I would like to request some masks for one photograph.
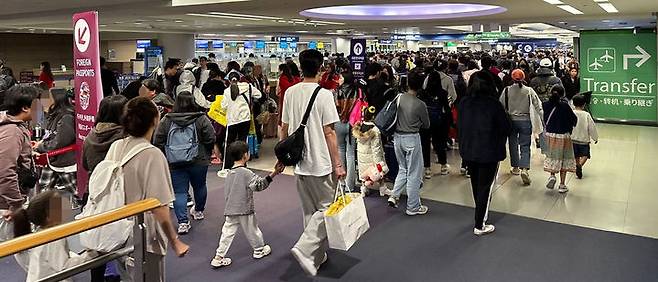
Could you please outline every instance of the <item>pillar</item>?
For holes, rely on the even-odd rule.
[[[195,41],[193,34],[159,34],[158,39],[158,45],[163,48],[163,58],[165,61],[171,58],[176,58],[181,59],[184,61],[189,60],[195,56]]]
[[[338,37],[336,38],[332,38],[332,53],[342,53],[346,56],[350,55],[350,38]]]

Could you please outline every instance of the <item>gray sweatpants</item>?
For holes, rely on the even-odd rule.
[[[327,234],[324,219],[324,211],[332,204],[335,193],[336,182],[332,174],[323,177],[296,175],[296,185],[301,202],[304,219],[304,230],[300,238],[294,247],[301,251],[305,256],[314,261],[316,268],[320,266],[328,248]]]
[[[241,226],[244,233],[251,246],[256,250],[261,250],[264,246],[263,234],[262,233],[258,226],[255,214],[250,215],[234,216],[226,216],[224,224],[222,229],[218,247],[215,254],[220,257],[225,257],[230,247],[239,226]]]

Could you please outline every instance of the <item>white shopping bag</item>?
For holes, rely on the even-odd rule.
[[[335,201],[341,196],[346,196],[353,199],[337,213],[332,215],[325,214],[325,224],[330,248],[347,251],[369,228],[369,223],[363,197],[360,193],[344,193],[343,190],[344,185],[339,185],[336,192]]]

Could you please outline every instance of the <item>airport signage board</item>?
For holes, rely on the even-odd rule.
[[[136,48],[140,49],[144,49],[150,47],[151,45],[151,40],[137,40],[136,44]]]
[[[511,38],[511,34],[508,32],[483,32],[481,33],[477,33],[469,34],[463,39],[466,41],[490,41],[503,39],[507,39]]]
[[[364,78],[365,71],[366,53],[366,39],[351,39],[350,46],[350,56],[349,58],[351,65],[353,73],[355,79],[359,79]]]
[[[103,97],[100,69],[100,58],[98,24],[98,12],[94,11],[80,13],[74,14],[72,20],[74,30],[73,34],[74,78],[75,104],[76,124],[76,143],[78,150],[76,151],[77,171],[77,189],[78,195],[82,196],[87,189],[88,177],[88,173],[84,168],[82,164],[81,150],[85,139],[88,134],[94,127],[100,101]]]
[[[198,49],[208,49],[209,47],[209,41],[207,40],[195,40],[195,47]]]
[[[657,123],[657,66],[656,53],[657,41],[656,34],[651,31],[639,31],[635,33],[631,30],[609,30],[607,31],[583,31],[580,35],[580,45],[581,91],[592,91],[592,97],[590,105],[593,117],[602,120],[609,120],[633,123]]]
[[[257,40],[259,41],[256,41],[255,45],[256,49],[265,49],[266,46],[265,41],[261,40]]]
[[[289,42],[287,43],[294,42],[299,42],[299,37],[297,36],[274,36],[271,41],[278,42]]]
[[[317,42],[315,41],[310,41],[308,44],[308,49],[317,49]]]
[[[213,40],[212,43],[212,47],[215,49],[223,49],[224,47],[224,41],[222,40]]]

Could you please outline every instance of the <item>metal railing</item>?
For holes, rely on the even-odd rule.
[[[43,245],[89,230],[123,219],[135,216],[135,223],[133,229],[133,246],[129,246],[109,253],[103,254],[79,265],[61,271],[38,281],[58,281],[75,275],[102,265],[115,259],[131,254],[135,260],[134,275],[134,281],[148,281],[144,276],[144,268],[151,267],[151,263],[146,258],[146,227],[144,223],[144,212],[152,210],[161,206],[161,203],[155,199],[146,199],[141,201],[129,204],[123,207],[103,213],[67,223],[63,224],[34,233],[9,240],[0,244],[0,258],[8,256]]]

